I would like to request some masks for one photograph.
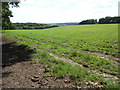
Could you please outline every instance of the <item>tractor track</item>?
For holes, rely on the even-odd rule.
[[[22,40],[16,38],[18,37],[15,37],[17,41],[21,41],[24,42],[29,46],[40,51],[41,52],[47,53],[48,54],[56,59],[57,59],[73,64],[71,65],[75,65],[85,68],[90,71],[97,74],[102,76],[105,77],[110,78],[119,79],[119,77],[117,76],[112,75],[107,73],[103,73],[102,71],[102,73],[98,73],[97,71],[92,69],[89,67],[85,65],[79,64],[76,62],[75,62],[68,58],[62,57],[57,56],[57,55],[43,49],[41,49],[37,47],[33,46],[35,45],[31,45],[27,42],[29,41],[26,41]],[[107,58],[98,56],[98,57],[106,59],[109,59]],[[35,43],[33,44],[37,45],[39,44]],[[90,53],[90,52],[86,52],[89,53]],[[32,39],[31,37],[30,39]],[[84,50],[83,52],[85,52]],[[28,39],[28,36],[27,37]],[[33,40],[33,42],[34,42],[34,41]],[[91,54],[92,54],[93,53],[91,53]]]
[[[68,58],[62,57],[57,56],[57,55],[47,51],[39,48],[32,45],[31,45],[26,41],[18,40],[24,42],[29,46],[35,49],[41,51],[39,52],[43,52],[48,54],[56,59],[57,59],[70,63],[70,64],[79,66],[83,68],[85,68],[90,71],[97,74],[98,75],[100,75],[104,77],[110,78],[119,79],[119,77],[106,73],[99,73],[95,70],[92,69],[86,65],[79,64],[76,62],[75,62]],[[37,45],[37,44],[36,43],[36,45]]]

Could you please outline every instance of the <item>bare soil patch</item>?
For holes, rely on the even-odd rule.
[[[2,74],[2,81],[3,79],[2,86],[4,88],[87,88],[88,84],[93,86],[94,87],[99,87],[94,85],[99,85],[94,83],[89,82],[83,83],[80,82],[79,84],[73,84],[71,79],[67,78],[67,77],[63,79],[57,79],[49,75],[46,77],[44,77],[44,74],[47,72],[45,67],[44,69],[42,66],[43,65],[39,63],[35,64],[30,64],[31,60],[31,55],[34,54],[34,51],[30,50],[25,46],[15,44],[15,41],[13,40],[9,40],[9,39],[4,37],[3,39],[2,48],[2,69],[3,67]],[[41,50],[39,51],[45,52],[57,59],[61,59],[60,60],[66,61],[74,65],[79,65],[78,63],[72,61],[72,60],[64,58],[60,58],[54,54]],[[80,65],[82,67],[84,67],[86,66]],[[34,47],[32,47],[36,49],[38,48]]]
[[[30,64],[31,58],[31,56],[30,55],[34,53],[32,50],[28,50],[25,46],[17,45],[16,46],[15,41],[11,40],[10,40],[7,38],[3,37],[2,42],[3,40],[2,47],[2,87],[5,88],[66,88],[71,88],[75,87],[77,88],[78,86],[73,85],[68,78],[62,79],[56,79],[51,76],[51,75],[47,77],[44,77],[44,74],[46,69],[42,67],[40,63],[36,64]],[[68,80],[69,82],[66,81]]]

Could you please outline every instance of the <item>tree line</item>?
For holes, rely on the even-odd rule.
[[[15,7],[19,7],[19,2],[2,2],[2,30],[18,29],[42,29],[54,27],[56,27],[59,25],[53,25],[45,24],[31,23],[13,23],[10,21],[10,17],[13,17],[12,13],[9,8],[11,7],[9,6]],[[114,16],[116,17],[110,17],[100,18],[97,22],[97,19],[90,19],[81,21],[79,24],[109,24],[116,23],[120,23],[120,17]]]
[[[120,17],[117,16],[113,17],[108,17],[108,16],[104,18],[100,18],[97,22],[97,19],[92,19],[84,20],[79,23],[80,25],[83,24],[109,24],[120,23]]]
[[[32,23],[12,23],[15,25],[15,29],[43,29],[47,28],[58,27],[57,25],[52,25],[46,24]]]

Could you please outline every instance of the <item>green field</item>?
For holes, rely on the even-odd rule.
[[[3,36],[6,37],[11,37],[11,39],[15,39],[18,41],[15,43],[19,44],[26,45],[30,48],[38,48],[34,51],[38,54],[33,55],[33,59],[32,63],[43,63],[43,67],[48,67],[51,69],[49,73],[50,74],[54,77],[59,78],[69,77],[72,78],[73,82],[85,82],[90,81],[97,82],[101,83],[102,81],[104,87],[115,87],[119,87],[117,82],[119,80],[113,77],[118,77],[118,65],[117,61],[113,60],[117,58],[118,58],[118,25],[116,24],[97,24],[95,25],[82,25],[64,26],[53,28],[41,30],[4,30],[3,32]],[[73,66],[72,63],[65,62],[59,59],[62,58],[64,58],[63,57],[79,64],[83,66],[84,67],[77,66]],[[58,60],[54,57],[55,54],[58,58],[59,56]],[[53,53],[53,57],[49,55]],[[108,74],[105,76],[101,74],[103,74]],[[39,50],[43,50],[45,52],[43,52]],[[105,56],[109,57],[107,58],[103,57]],[[101,55],[103,56],[101,58],[100,54]],[[113,58],[113,59],[109,59],[109,58]],[[47,76],[47,74],[44,75]]]

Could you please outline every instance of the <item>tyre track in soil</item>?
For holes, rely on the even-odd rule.
[[[92,72],[102,76],[105,77],[110,78],[119,79],[119,77],[111,75],[112,74],[103,73],[99,73],[95,70],[91,69],[87,66],[81,65],[83,64],[77,64],[79,63],[75,62],[68,58],[62,57],[57,56],[57,55],[44,50],[36,47],[32,45],[28,45],[30,44],[26,41],[19,40],[23,42],[24,42],[29,46],[34,48],[35,49],[39,50],[41,52],[47,53],[48,54],[56,59],[57,59],[70,63],[70,64],[79,66],[83,68],[85,68],[90,71],[92,71]],[[35,44],[37,45],[36,42]]]
[[[104,58],[104,59],[116,61],[119,65],[120,63],[120,62],[119,58],[114,57],[110,55],[105,55],[101,53],[97,52],[93,52],[80,50],[79,51],[93,55],[94,55],[100,58]],[[38,41],[42,42],[41,41],[44,43],[46,43],[46,42],[54,44],[59,45],[65,48],[71,49],[71,48],[65,46],[65,45],[57,43],[56,42],[47,40],[47,41],[44,39],[38,39],[40,40],[36,40]],[[23,36],[31,39],[33,40],[33,41],[37,39],[34,39],[28,36]],[[71,50],[78,51],[76,49],[72,48],[73,49]],[[17,38],[17,37],[16,36],[16,38]]]
[[[104,77],[113,77],[114,79],[118,79],[118,77],[106,73],[102,73],[103,74],[97,73],[97,71],[96,70],[94,70],[87,68],[88,67],[77,63],[77,62],[75,62],[70,59],[62,57],[62,58],[58,57],[56,54],[52,54],[52,53],[45,51],[38,48],[37,48],[33,46],[32,47],[34,47],[36,49],[40,51],[48,54],[56,59],[59,59],[59,60],[65,61],[65,62],[71,63],[72,65],[76,65],[87,69],[87,70],[91,71],[99,75],[105,76]],[[30,45],[31,46],[31,45]]]
[[[78,50],[82,52],[88,53],[94,55],[98,56],[100,58],[108,59],[108,60],[114,60],[114,61],[117,61],[118,63],[120,63],[120,61],[119,58],[114,57],[110,55],[104,55],[105,54],[99,53],[99,52],[90,52],[90,51],[83,51],[83,50]],[[40,39],[36,41],[40,41],[41,42],[41,41],[45,43],[48,42],[48,43],[52,43],[53,44],[59,45],[63,47],[64,47],[69,49],[69,47],[65,46],[66,45],[60,44],[60,43],[57,43],[53,41],[48,40],[46,41],[45,39]],[[34,40],[34,39],[28,36],[25,36],[26,37]],[[78,51],[76,49],[72,48],[72,50]],[[70,48],[71,49],[71,48]]]
[[[99,73],[95,70],[91,69],[87,66],[81,65],[83,64],[77,64],[79,63],[75,62],[68,58],[62,57],[62,58],[58,56],[57,55],[44,50],[34,46],[33,45],[29,45],[28,41],[24,41],[19,39],[15,36],[14,37],[18,40],[16,41],[20,41],[24,42],[29,46],[34,48],[35,49],[39,50],[40,51],[48,54],[56,59],[57,59],[73,64],[71,65],[75,65],[88,69],[86,70],[92,71],[92,72],[102,76],[105,77],[117,79],[119,79],[119,77],[106,73],[101,72],[103,73]],[[82,51],[84,52],[98,56],[98,57],[110,60],[112,60],[106,57],[102,57],[104,56],[100,54],[95,54],[90,52]],[[30,37],[26,36],[25,37],[32,39],[34,43],[34,39]],[[54,42],[48,41],[49,43],[53,43]],[[33,44],[40,45],[36,43],[35,43]],[[42,38],[42,40],[43,40],[43,39]],[[39,40],[38,39],[38,41],[39,41]],[[45,43],[45,42],[44,41],[44,43]],[[54,43],[55,45],[55,42]],[[115,62],[115,59],[114,60]]]
[[[99,57],[100,58],[104,58],[104,59],[116,61],[119,65],[120,63],[120,62],[119,58],[113,57],[109,55],[105,55],[97,52],[93,52],[83,51],[89,54],[91,54]]]
[[[101,53],[97,52],[92,52],[80,50],[78,50],[79,51],[93,55],[98,56],[96,57],[103,58],[109,60],[116,61],[118,64],[119,66],[120,62],[119,58],[114,57],[110,55],[105,55]],[[71,49],[71,48],[65,46],[65,45],[57,43],[56,42],[47,40],[47,41],[44,39],[40,39],[36,41],[39,41],[45,43],[47,42],[50,43],[54,44],[59,45],[65,48]],[[32,39],[34,43],[34,39],[35,41],[37,40],[32,38],[28,36],[24,36],[24,37]],[[73,47],[72,50],[77,51],[76,48],[75,50]],[[13,36],[16,38],[19,38],[15,36]]]
[[[31,64],[27,61],[24,62],[21,62],[14,64],[13,65],[4,67],[2,71],[3,77],[2,75],[3,79],[2,88],[73,88],[78,89],[83,88],[87,88],[87,86],[91,85],[96,88],[100,88],[103,87],[101,84],[92,82],[90,81],[84,83],[78,84],[73,84],[70,79],[66,77],[63,79],[57,79],[53,77],[49,76],[45,78],[44,76],[43,78],[44,70],[46,73],[45,68],[39,66],[42,64],[39,63],[35,64]],[[7,41],[7,44],[11,43],[8,39],[9,43]],[[13,49],[10,53],[14,52],[14,51]],[[2,43],[6,44],[5,41]],[[12,40],[13,42],[15,42],[16,41]],[[39,51],[43,51],[45,50],[41,50]],[[19,46],[19,45],[18,43],[17,46]],[[36,80],[37,77],[37,82]],[[16,46],[16,44],[14,43],[15,44]],[[51,55],[52,57],[52,54]],[[56,57],[57,59],[57,56]]]
[[[74,85],[71,83],[67,83],[64,81],[68,79],[67,78],[63,79],[55,79],[55,78],[50,76],[45,78],[43,76],[46,71],[45,72],[45,68],[41,67],[41,64],[40,63],[34,64],[30,64],[30,62],[28,61],[22,61],[21,59],[21,62],[18,62],[14,64],[7,66],[3,67],[2,70],[2,88],[76,88],[80,86]],[[14,40],[11,40],[3,38],[3,43],[1,44],[7,44],[15,42]],[[4,53],[10,54],[8,53],[13,54],[14,51],[15,53],[15,50],[12,50],[12,47],[8,47],[8,46],[6,47],[11,48],[11,53],[10,51],[9,53],[6,48],[2,48],[6,51],[2,53],[6,54]],[[37,81],[35,80],[36,78],[37,76]],[[16,46],[19,48],[19,45]],[[16,45],[15,43],[14,47]]]

